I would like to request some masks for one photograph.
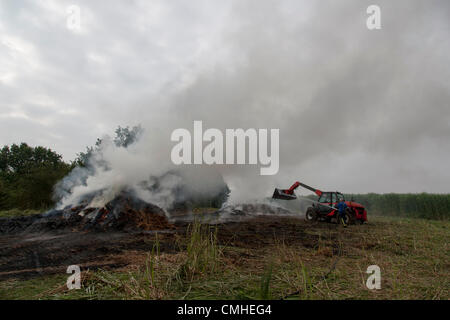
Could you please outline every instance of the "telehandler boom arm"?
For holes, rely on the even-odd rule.
[[[294,190],[300,186],[301,186],[315,193],[319,196],[321,196],[323,192],[322,191],[309,186],[298,181],[297,181],[288,189],[280,189],[276,188],[273,195],[273,198],[277,199],[290,200],[296,199],[296,197],[294,193]]]

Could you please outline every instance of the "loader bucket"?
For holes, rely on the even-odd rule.
[[[297,198],[295,194],[289,194],[285,192],[286,191],[281,189],[275,188],[272,198],[276,199],[289,200],[293,200]]]

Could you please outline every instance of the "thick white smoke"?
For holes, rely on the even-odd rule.
[[[134,142],[125,147],[117,144],[108,136],[103,137],[97,149],[92,152],[84,168],[77,167],[55,187],[55,198],[59,199],[58,208],[63,208],[67,206],[74,206],[83,201],[88,201],[88,207],[101,207],[123,192],[131,193],[136,197],[144,201],[157,205],[166,210],[171,208],[177,202],[189,200],[193,197],[212,198],[224,191],[225,184],[219,172],[213,168],[202,166],[198,167],[176,166],[167,157],[170,153],[170,145],[166,143],[161,131],[144,130]]]

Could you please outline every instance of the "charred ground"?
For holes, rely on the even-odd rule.
[[[373,298],[406,299],[412,298],[435,299],[449,299],[449,285],[448,222],[408,219],[372,218],[367,225],[355,225],[344,228],[340,225],[325,223],[308,224],[300,217],[271,214],[245,217],[245,207],[233,212],[239,219],[225,222],[205,223],[178,220],[168,223],[169,227],[156,230],[138,230],[130,227],[125,231],[110,229],[99,230],[78,228],[47,228],[37,231],[3,232],[0,238],[0,298],[7,298],[142,299],[203,298],[291,298],[350,299]],[[78,264],[83,272],[83,289],[68,291],[65,285],[67,265]],[[366,268],[374,263],[382,269],[382,289],[374,291],[366,289]],[[210,213],[197,213],[198,217],[207,216],[212,217]]]

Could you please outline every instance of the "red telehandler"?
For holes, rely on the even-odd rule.
[[[338,216],[337,203],[342,199],[344,199],[344,195],[340,192],[324,191],[319,190],[297,181],[288,189],[281,189],[275,188],[272,198],[276,199],[291,200],[298,199],[294,192],[297,187],[301,186],[315,193],[319,197],[317,201],[313,201],[312,205],[307,209],[305,217],[306,221],[326,221],[331,222],[333,218],[337,220]],[[362,224],[367,221],[367,212],[364,206],[351,200],[352,201],[345,201],[347,208],[344,219],[344,224],[353,224],[358,222]]]

